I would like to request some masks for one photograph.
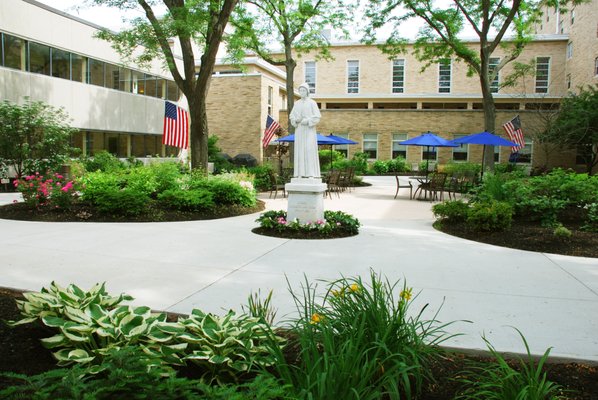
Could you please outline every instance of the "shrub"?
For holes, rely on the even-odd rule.
[[[77,193],[74,180],[67,180],[60,174],[50,174],[45,177],[37,172],[14,182],[15,187],[20,191],[25,202],[31,207],[47,206],[62,209],[70,209],[78,196]]]
[[[451,161],[444,166],[444,171],[450,176],[462,177],[463,176],[475,176],[480,174],[481,170],[481,165],[479,164],[467,162],[455,162]]]
[[[123,178],[113,173],[107,173],[98,170],[98,171],[85,174],[81,180],[82,186],[82,194],[81,196],[82,200],[95,204],[95,202],[101,194],[107,191],[119,190],[124,184]]]
[[[97,152],[94,156],[83,159],[83,164],[86,171],[91,172],[101,171],[106,172],[113,172],[121,170],[125,168],[125,165],[115,156],[111,154],[104,150]]]
[[[328,399],[389,398],[416,399],[424,380],[429,372],[428,364],[437,352],[436,345],[448,338],[435,320],[422,320],[421,312],[414,315],[408,311],[412,298],[412,290],[405,285],[399,286],[399,281],[392,283],[371,272],[369,283],[359,279],[343,278],[326,284],[326,293],[320,300],[316,295],[316,286],[306,281],[300,294],[292,293],[299,316],[290,328],[297,338],[298,365],[289,365],[280,351],[276,352],[278,359],[275,367],[284,382],[296,388],[301,398]]]
[[[501,231],[510,228],[512,219],[512,208],[508,203],[495,201],[489,201],[485,202],[479,202],[472,205],[467,218],[467,224],[473,229],[477,231]]]
[[[270,181],[270,173],[274,169],[269,165],[262,165],[264,166],[259,166],[247,168],[247,172],[254,176],[253,181],[253,185],[257,191],[264,191],[269,190],[270,186],[271,186]]]
[[[562,225],[558,225],[553,231],[554,236],[561,238],[568,238],[572,236],[572,232],[568,229]]]
[[[582,229],[587,231],[594,232],[598,232],[598,203],[592,203],[587,206],[587,218],[584,225],[583,224]]]
[[[96,194],[92,204],[102,213],[114,215],[130,216],[139,215],[146,209],[147,205],[150,201],[149,195],[138,189],[125,188],[123,189],[109,189]]]
[[[466,221],[469,213],[469,205],[461,200],[454,200],[452,201],[446,201],[433,205],[432,210],[436,218],[453,222],[462,222]]]
[[[212,193],[205,189],[196,189],[184,190],[176,188],[178,189],[168,189],[158,195],[158,203],[167,208],[183,211],[205,211],[212,210],[215,206]]]
[[[410,171],[410,167],[408,166],[406,161],[403,157],[399,156],[394,159],[389,161],[389,172],[395,172],[399,173],[406,172]]]
[[[371,167],[375,174],[385,174],[389,172],[389,162],[385,160],[375,160]]]
[[[176,162],[163,162],[161,163],[151,163],[148,168],[149,168],[155,178],[155,190],[157,193],[161,193],[167,190],[176,189],[179,187],[182,174],[181,171],[182,165]]]
[[[323,149],[318,152],[319,156],[320,166],[323,171],[330,169],[330,166],[337,162],[341,161],[345,159],[344,155],[340,151],[327,149]]]
[[[239,205],[245,207],[253,207],[257,202],[255,191],[253,188],[252,177],[245,175],[245,180],[240,180],[243,176],[239,177],[239,174],[222,174],[224,175],[213,176],[208,178],[195,176],[190,184],[190,188],[196,188],[209,190],[213,195],[213,200],[216,205]]]
[[[138,193],[142,193],[149,197],[156,193],[158,188],[158,181],[156,171],[150,167],[143,166],[128,169],[122,173],[125,188]]]

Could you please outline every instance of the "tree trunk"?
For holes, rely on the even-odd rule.
[[[484,129],[488,132],[495,134],[495,126],[496,112],[494,99],[490,88],[489,71],[489,56],[482,51],[481,56],[481,69],[480,80],[483,99],[484,121]],[[486,145],[483,157],[483,162],[484,168],[494,172],[494,146],[490,146]]]
[[[287,129],[290,134],[294,133],[294,128],[290,122],[290,116],[292,109],[294,105],[294,72],[296,65],[296,61],[293,59],[291,41],[285,41],[285,58],[286,80],[287,102]]]
[[[190,128],[190,142],[191,164],[191,169],[202,169],[207,172],[208,164],[208,137],[209,133],[208,126],[206,106],[206,95],[195,98],[188,96],[189,108],[189,112],[191,121]]]

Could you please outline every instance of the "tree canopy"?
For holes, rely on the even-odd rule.
[[[70,145],[70,135],[76,131],[69,126],[69,117],[63,109],[57,109],[45,103],[38,101],[27,101],[21,105],[6,101],[0,102],[0,168],[13,167],[18,178],[25,174],[32,174],[36,172],[44,173],[49,171],[56,172],[75,150]]]
[[[424,22],[424,27],[420,30],[414,43],[414,53],[417,59],[425,63],[424,68],[448,58],[455,58],[467,64],[469,74],[478,76],[483,99],[484,121],[484,130],[495,133],[495,117],[496,113],[491,84],[501,69],[519,56],[530,39],[531,28],[541,14],[541,6],[566,6],[566,1],[557,2],[552,0],[485,0],[481,1],[461,0],[453,0],[448,3],[439,3],[433,0],[370,0],[366,12],[370,22],[366,32],[366,40],[373,42],[378,29],[388,24],[395,28],[380,49],[392,57],[405,52],[407,41],[401,34],[401,23],[416,17]],[[493,146],[487,146],[484,156],[485,165],[494,168]],[[469,27],[477,37],[477,43],[467,42],[461,37],[465,27]],[[490,58],[500,57],[498,64],[491,65]],[[500,56],[495,55],[500,47]]]
[[[545,134],[546,140],[572,149],[577,150],[579,156],[586,166],[586,170],[590,175],[593,169],[598,163],[598,86],[589,86],[581,89],[578,93],[571,94],[562,101],[561,107],[557,117],[548,128]]]
[[[131,60],[141,65],[147,65],[149,61],[159,58],[164,60],[177,85],[188,100],[191,123],[190,129],[191,167],[207,169],[208,157],[208,138],[209,134],[206,110],[206,99],[210,81],[219,47],[223,41],[234,48],[237,35],[225,33],[225,29],[239,0],[89,0],[94,3],[124,9],[139,9],[146,17],[134,19],[130,28],[119,32],[103,31],[97,36],[111,42],[113,46],[125,59]],[[182,60],[177,60],[169,41],[172,37],[177,40],[182,52]],[[156,7],[161,4],[165,7],[166,11],[163,15],[159,15]]]
[[[351,1],[339,0],[326,1],[322,0],[287,0],[283,1],[265,0],[247,0],[244,4],[244,17],[239,19],[234,22],[238,29],[245,34],[245,48],[252,51],[271,64],[285,67],[286,74],[287,108],[290,112],[294,103],[294,72],[296,65],[296,56],[315,50],[318,58],[331,58],[328,49],[330,40],[323,32],[327,29],[336,29],[345,33],[344,27],[353,7]],[[289,130],[292,131],[292,126],[287,121]],[[277,48],[272,48],[275,43]]]

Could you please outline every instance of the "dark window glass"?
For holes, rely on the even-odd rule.
[[[156,97],[164,99],[166,98],[166,80],[162,79],[157,79],[157,95]]]
[[[52,76],[64,79],[70,79],[70,53],[66,51],[57,49],[52,49]]]
[[[433,161],[437,160],[437,153],[433,147],[430,147],[430,150],[427,150],[427,148],[422,151],[422,160],[429,160]]]
[[[145,95],[153,97],[159,97],[157,94],[157,87],[156,85],[157,77],[150,75],[145,74]]]
[[[167,81],[167,99],[171,101],[178,101],[179,97],[178,88],[175,82],[173,81]]]
[[[119,90],[127,92],[131,92],[131,70],[124,68],[120,67],[122,68],[119,68]]]
[[[37,43],[29,42],[29,71],[33,73],[37,73],[46,75],[50,75],[50,66],[51,62],[50,55],[50,47]]]
[[[86,80],[85,78],[87,74],[87,58],[77,54],[71,54],[71,80],[79,82],[85,82]]]
[[[88,83],[99,86],[104,86],[104,62],[90,58],[89,61],[89,72],[88,70],[89,76]]]
[[[120,82],[119,81],[119,67],[115,65],[109,63],[105,63],[105,87],[118,90]]]
[[[25,70],[25,40],[9,35],[3,33],[4,57],[4,66],[10,68],[22,70]]]

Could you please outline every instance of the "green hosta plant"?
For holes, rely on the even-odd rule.
[[[217,316],[194,309],[189,317],[179,321],[185,328],[185,333],[179,334],[177,338],[190,346],[184,359],[199,365],[206,369],[205,377],[222,381],[229,379],[236,380],[243,374],[256,367],[261,368],[271,366],[275,360],[269,349],[272,342],[282,343],[282,339],[275,336],[269,325],[262,322],[259,318],[242,315],[237,317],[234,311],[229,311],[225,316]]]
[[[272,210],[264,213],[256,220],[262,228],[273,229],[279,232],[292,231],[302,231],[306,232],[315,231],[319,232],[325,235],[335,232],[343,232],[349,235],[353,235],[357,234],[360,223],[358,219],[349,214],[339,211],[324,211],[324,219],[315,221],[300,221],[296,219],[292,221],[287,220],[287,212],[283,210],[276,211]]]
[[[132,297],[124,294],[117,296],[112,296],[108,294],[105,288],[105,283],[95,285],[88,291],[84,291],[77,286],[72,284],[65,288],[61,287],[53,281],[48,288],[42,288],[40,292],[28,292],[24,293],[25,300],[16,300],[17,306],[24,318],[18,321],[9,324],[13,326],[29,323],[44,317],[62,317],[87,320],[86,318],[80,311],[93,304],[109,309],[117,306],[124,301],[129,301],[134,299]]]

